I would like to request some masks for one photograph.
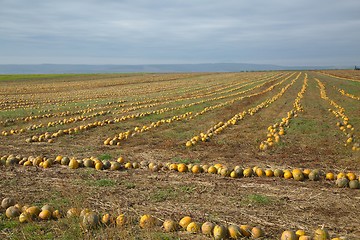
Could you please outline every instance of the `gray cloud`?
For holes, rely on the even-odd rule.
[[[360,48],[360,33],[358,29],[360,25],[360,2],[356,0],[338,1],[332,0],[304,1],[266,0],[241,1],[231,0],[218,1],[210,0],[156,0],[152,1],[138,0],[64,0],[60,1],[48,0],[0,0],[0,63],[71,63],[112,64],[161,63],[232,62],[270,63],[288,65],[348,65],[359,64]]]

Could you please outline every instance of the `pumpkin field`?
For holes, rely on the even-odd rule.
[[[360,70],[322,70],[318,71],[281,71],[214,73],[165,73],[0,75],[0,239],[266,239],[298,240],[313,239],[360,239]]]

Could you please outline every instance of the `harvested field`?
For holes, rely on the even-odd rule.
[[[138,225],[141,215],[149,214],[157,218],[159,223],[169,218],[177,222],[184,216],[191,216],[194,222],[203,223],[208,221],[225,226],[235,224],[261,228],[264,234],[257,239],[279,239],[284,230],[303,230],[312,238],[316,229],[324,227],[332,238],[360,239],[358,212],[360,205],[360,188],[355,189],[360,179],[360,77],[356,71],[348,70],[322,71],[285,71],[222,73],[122,74],[64,75],[0,75],[0,200],[9,197],[24,205],[49,205],[65,214],[59,219],[41,220],[37,217],[20,224],[18,216],[11,219],[5,216],[5,208],[0,208],[0,238],[7,239],[213,239],[201,233],[194,234],[183,230],[167,233],[159,225],[143,229]],[[122,213],[126,218],[126,224],[90,227],[81,223],[81,217],[69,218],[65,216],[69,208],[88,209],[101,216],[108,212],[114,219]],[[336,177],[344,179],[343,187],[337,187]],[[275,169],[282,170],[285,175],[273,176]],[[248,239],[242,235],[238,239]]]

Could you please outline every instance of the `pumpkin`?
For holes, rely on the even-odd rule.
[[[244,170],[239,166],[235,166],[234,171],[237,175],[238,177],[242,177],[243,176],[243,172]]]
[[[83,226],[87,229],[92,229],[98,227],[100,224],[100,220],[98,214],[97,214],[93,212],[89,212],[91,213],[86,213],[82,218],[82,226]]]
[[[215,227],[215,224],[211,222],[206,221],[208,222],[203,223],[201,229],[201,230],[204,235],[212,235],[214,227]]]
[[[31,215],[29,213],[25,212],[24,212],[20,214],[19,218],[19,222],[21,223],[30,222],[32,219]]]
[[[69,168],[72,169],[78,169],[79,168],[79,164],[77,160],[73,158],[72,158],[69,163]]]
[[[80,210],[76,208],[70,208],[67,212],[67,218],[79,217],[80,215]]]
[[[101,161],[97,161],[95,164],[95,169],[98,170],[102,170],[103,168],[103,163]]]
[[[45,209],[41,211],[38,216],[39,218],[39,219],[43,220],[47,220],[51,219],[52,215],[51,211],[50,211],[46,209]]]
[[[44,160],[42,167],[45,168],[50,168],[52,164],[50,160],[46,160],[45,162]]]
[[[239,177],[237,172],[235,171],[231,171],[230,176],[232,178],[238,178]]]
[[[11,206],[7,208],[6,211],[5,215],[9,218],[13,218],[17,217],[21,214],[20,210],[16,207],[15,206]]]
[[[127,162],[124,166],[125,169],[131,169],[132,167],[132,163],[131,162]]]
[[[148,167],[151,171],[156,165],[156,164],[152,162],[151,161],[148,165]]]
[[[240,225],[240,232],[243,236],[248,237],[252,236],[251,235],[251,232],[252,228],[248,225]]]
[[[221,168],[220,173],[221,176],[225,177],[229,177],[231,173],[229,169],[225,168]]]
[[[213,234],[214,240],[219,240],[226,239],[228,236],[228,229],[225,227],[221,225],[216,225],[213,230]]]
[[[7,166],[14,165],[18,163],[18,161],[15,157],[11,157],[9,156],[6,161],[5,164]]]
[[[296,231],[295,234],[299,237],[305,235],[306,235],[305,231],[300,229]]]
[[[293,176],[291,172],[292,171],[286,170],[284,172],[284,178],[287,179],[291,179]]]
[[[355,179],[356,180],[351,180],[349,183],[349,187],[352,189],[359,189],[360,187],[360,185],[359,180]]]
[[[217,173],[217,169],[213,166],[210,166],[208,169],[208,173],[214,174]]]
[[[330,238],[329,234],[327,230],[323,228],[318,228],[320,229],[316,229],[314,235],[313,240],[326,240],[330,239]]]
[[[173,232],[177,231],[178,227],[178,224],[174,221],[170,219],[166,219],[168,220],[165,220],[163,224],[163,229],[164,227],[165,232]]]
[[[124,226],[126,223],[126,218],[124,214],[120,214],[116,219],[115,221],[117,226],[120,227]]]
[[[5,198],[2,200],[1,207],[5,209],[6,209],[11,206],[14,206],[16,202],[15,199],[11,198]]]
[[[338,173],[336,178],[338,179],[342,178],[346,178],[347,177],[345,173],[341,172],[339,173]]]
[[[311,240],[311,237],[306,235],[303,235],[299,237],[298,240]]]
[[[244,169],[243,174],[244,177],[251,177],[253,174],[253,169],[249,168],[245,168],[247,169]]]
[[[202,172],[206,172],[204,173],[208,172],[209,165],[206,164],[201,166],[202,168]]]
[[[346,174],[346,178],[347,177],[349,181],[355,180],[357,178],[355,174],[351,172],[350,172]]]
[[[132,167],[135,169],[136,169],[140,168],[140,164],[138,162],[134,162]]]
[[[222,168],[225,166],[222,164],[218,163],[213,166],[217,169]]]
[[[341,188],[347,187],[349,183],[349,180],[347,178],[343,177],[344,178],[340,178],[336,180],[336,185]]]
[[[95,164],[93,160],[89,159],[85,159],[83,163],[85,167],[92,168],[96,167],[95,166]]]
[[[255,172],[258,177],[264,177],[265,175],[265,173],[263,169],[261,168],[257,168]]]
[[[156,218],[148,214],[144,215],[140,218],[140,220],[139,224],[141,228],[151,228],[157,225],[157,221],[158,222]]]
[[[328,173],[326,173],[326,175],[325,179],[328,180],[335,180],[335,176],[334,173],[330,172]]]
[[[253,227],[251,231],[252,238],[256,239],[259,238],[260,238],[264,236],[264,231],[259,227]]]
[[[294,231],[286,230],[288,231],[284,231],[281,236],[281,240],[298,240],[298,236],[296,235]]]
[[[308,175],[309,180],[314,181],[318,181],[320,178],[319,172],[315,170],[314,169],[311,173],[310,171],[309,177]]]
[[[202,168],[198,165],[197,164],[195,165],[191,168],[192,173],[201,173],[202,172]]]
[[[201,225],[199,223],[195,222],[192,222],[188,224],[187,229],[186,227],[187,232],[193,233],[196,234],[194,233],[199,233],[201,230]]]
[[[27,207],[26,212],[29,213],[32,218],[34,218],[38,216],[41,211],[42,210],[38,207],[36,206],[32,206],[28,208]]]
[[[265,172],[265,176],[268,177],[273,177],[274,176],[274,172],[270,169],[266,169]]]
[[[111,215],[107,213],[103,215],[101,219],[101,223],[107,226],[114,223],[115,222],[114,218],[110,216]]]
[[[307,178],[308,178],[309,173],[310,175],[311,170],[309,169],[305,169],[304,168],[303,173],[306,179]]]
[[[179,225],[184,229],[186,229],[188,225],[192,222],[192,218],[190,216],[186,216],[184,217],[179,221]]]
[[[124,163],[124,158],[120,156],[117,160],[117,162],[121,163],[120,164]]]
[[[62,213],[58,210],[56,210],[52,212],[52,218],[55,219],[60,219],[62,217]]]
[[[80,213],[80,217],[84,217],[87,213],[91,213],[93,211],[89,210],[91,209],[85,208],[81,210]]]
[[[175,171],[179,170],[178,169],[178,165],[175,163],[173,163],[169,165],[169,169]]]
[[[277,177],[283,177],[284,176],[284,172],[280,169],[275,169],[274,172],[274,176]]]
[[[110,170],[114,171],[122,169],[121,168],[121,164],[118,162],[112,162],[110,168]]]
[[[292,172],[293,178],[297,181],[302,181],[306,178],[305,177],[303,173],[300,169],[294,169]]]
[[[69,165],[70,161],[71,160],[67,157],[63,157],[61,160],[61,165]]]
[[[183,163],[181,163],[177,165],[177,170],[180,172],[187,172],[188,170],[187,165]]]
[[[229,224],[228,229],[229,237],[233,239],[240,239],[241,237],[240,227],[236,225],[232,225],[234,224],[230,225]]]

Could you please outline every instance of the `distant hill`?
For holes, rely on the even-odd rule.
[[[42,74],[69,73],[124,73],[147,72],[155,72],[159,73],[174,72],[228,72],[251,71],[287,70],[303,70],[326,69],[334,69],[337,67],[327,66],[296,66],[298,67],[281,66],[266,64],[228,63],[206,63],[202,64],[160,64],[138,65],[83,65],[61,64],[50,64],[28,65],[17,65],[13,64],[5,65],[0,65],[0,74]]]

